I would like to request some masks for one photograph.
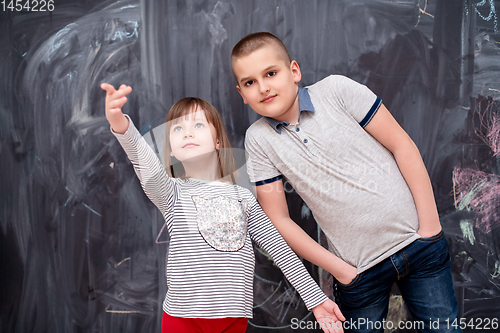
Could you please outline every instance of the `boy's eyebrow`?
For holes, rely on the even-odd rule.
[[[274,65],[271,65],[267,67],[263,70],[262,69],[262,73],[263,71],[264,73],[268,71],[277,65],[272,64]],[[248,80],[251,76],[247,77],[244,77],[239,80],[239,83],[241,83]]]
[[[250,77],[242,77],[244,78],[240,78],[240,81],[239,79],[238,83],[242,83],[248,80],[249,80]]]

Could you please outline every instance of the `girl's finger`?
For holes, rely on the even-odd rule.
[[[127,101],[127,97],[122,97],[118,99],[116,99],[114,100],[109,103],[109,108],[111,109],[118,108],[122,108],[122,107]]]
[[[132,89],[131,87],[127,87],[123,88],[120,87],[120,89],[116,91],[113,95],[113,98],[116,99],[122,98],[124,96],[128,94],[132,91]]]
[[[101,86],[101,88],[107,92],[107,93],[112,94],[116,91],[113,86],[107,83],[102,83]]]
[[[334,308],[334,312],[338,319],[342,320],[340,321],[345,321],[346,319],[344,315],[342,313],[339,307],[336,305]]]
[[[122,114],[122,110],[119,108],[112,108],[114,109],[110,109],[109,112],[110,115],[117,115]]]

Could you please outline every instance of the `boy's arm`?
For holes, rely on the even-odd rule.
[[[401,172],[412,194],[415,203],[420,224],[418,234],[423,237],[430,237],[436,235],[441,229],[440,223],[431,183],[427,171],[417,147],[406,132],[400,126],[383,104],[382,104],[370,122],[366,125],[365,130],[384,146],[392,153]]]
[[[340,283],[347,284],[353,280],[357,273],[357,269],[336,256],[315,241],[301,228],[290,218],[282,180],[279,180],[274,182],[262,185],[256,187],[256,193],[258,201],[265,213],[293,251],[301,257],[331,273]]]

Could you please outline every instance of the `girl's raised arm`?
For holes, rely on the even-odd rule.
[[[106,117],[110,124],[113,133],[123,148],[132,164],[136,174],[146,195],[158,208],[164,216],[173,206],[175,191],[174,182],[167,174],[162,164],[152,149],[140,134],[129,117],[123,114],[121,109],[127,101],[126,95],[132,91],[131,87],[122,84],[117,91],[111,84],[103,83],[100,87],[106,91]]]

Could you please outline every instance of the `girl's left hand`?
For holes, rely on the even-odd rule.
[[[325,333],[343,333],[343,328],[342,323],[345,319],[338,306],[336,303],[329,299],[313,308],[312,310],[316,319],[320,324],[322,328]]]

